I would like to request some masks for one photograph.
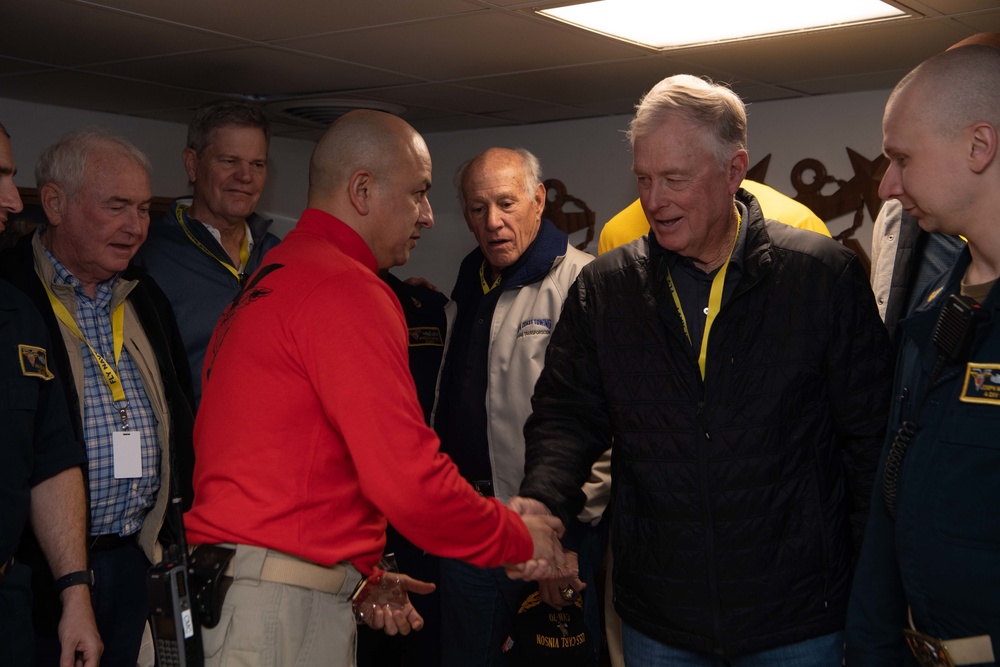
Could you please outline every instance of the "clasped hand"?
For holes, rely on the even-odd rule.
[[[531,559],[523,563],[505,565],[506,574],[512,579],[541,580],[563,577],[569,570],[560,540],[565,532],[562,522],[550,512],[544,504],[537,500],[518,496],[509,500],[508,507],[520,515],[531,535],[534,549]],[[577,575],[574,567],[573,576]]]

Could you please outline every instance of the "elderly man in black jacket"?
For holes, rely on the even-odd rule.
[[[533,413],[526,425],[526,476],[515,504],[523,511],[551,512],[566,522],[583,507],[582,486],[594,459],[612,444],[612,527],[615,606],[622,618],[625,659],[631,665],[841,665],[843,657],[843,630],[853,562],[858,551],[885,424],[890,381],[888,343],[864,270],[852,252],[823,236],[764,219],[754,197],[739,188],[747,168],[745,107],[729,89],[684,74],[662,80],[643,98],[629,131],[640,198],[652,229],[647,236],[607,254],[585,268],[569,295],[533,396]]]
[[[169,499],[179,490],[188,504],[191,500],[192,438],[191,387],[184,352],[168,300],[152,280],[129,263],[147,234],[151,195],[148,160],[133,144],[98,127],[70,134],[43,151],[36,166],[36,181],[48,224],[0,255],[0,275],[26,294],[41,313],[53,345],[48,359],[61,379],[76,437],[85,444],[89,520],[87,541],[90,570],[55,580],[40,555],[35,539],[25,539],[15,557],[32,565],[37,666],[59,664],[59,645],[54,623],[58,616],[58,593],[70,585],[93,584],[92,600],[98,628],[105,646],[101,667],[135,667],[148,612],[145,573],[180,532],[179,516],[168,512]]]

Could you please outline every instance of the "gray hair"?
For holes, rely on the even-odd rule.
[[[502,150],[510,150],[521,157],[523,191],[529,199],[533,197],[536,187],[542,183],[542,169],[538,158],[529,151],[523,148],[501,149]],[[464,210],[466,201],[464,185],[468,171],[488,153],[498,149],[490,148],[478,154],[461,165],[456,173],[455,184],[460,204]]]
[[[265,145],[269,146],[271,131],[270,124],[260,107],[251,103],[237,100],[222,100],[207,103],[198,108],[188,126],[187,147],[193,149],[199,156],[212,141],[214,132],[221,127],[230,126],[257,128],[261,129],[265,138]]]
[[[633,149],[636,139],[653,131],[669,116],[679,116],[709,129],[715,144],[714,152],[720,164],[724,164],[735,150],[746,150],[747,136],[747,126],[745,105],[739,97],[727,86],[687,74],[680,74],[663,79],[647,92],[636,106],[636,114],[630,125],[626,135]]]
[[[130,158],[144,169],[148,177],[152,170],[151,162],[142,151],[129,141],[101,127],[93,127],[77,131],[65,136],[56,143],[46,148],[37,161],[35,168],[36,187],[40,190],[46,183],[54,183],[58,185],[71,196],[77,192],[84,182],[87,163],[92,153],[101,149],[110,149]]]

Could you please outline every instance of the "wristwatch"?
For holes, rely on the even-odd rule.
[[[88,569],[69,573],[56,580],[54,586],[57,594],[68,588],[73,586],[85,584],[92,589],[94,584],[94,575],[93,570]]]

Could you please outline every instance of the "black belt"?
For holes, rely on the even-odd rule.
[[[134,533],[130,535],[124,536],[116,534],[112,534],[93,536],[89,536],[89,551],[96,552],[108,551],[122,547],[136,544],[137,534]]]
[[[485,497],[495,497],[492,480],[476,480],[471,482],[476,491]]]

